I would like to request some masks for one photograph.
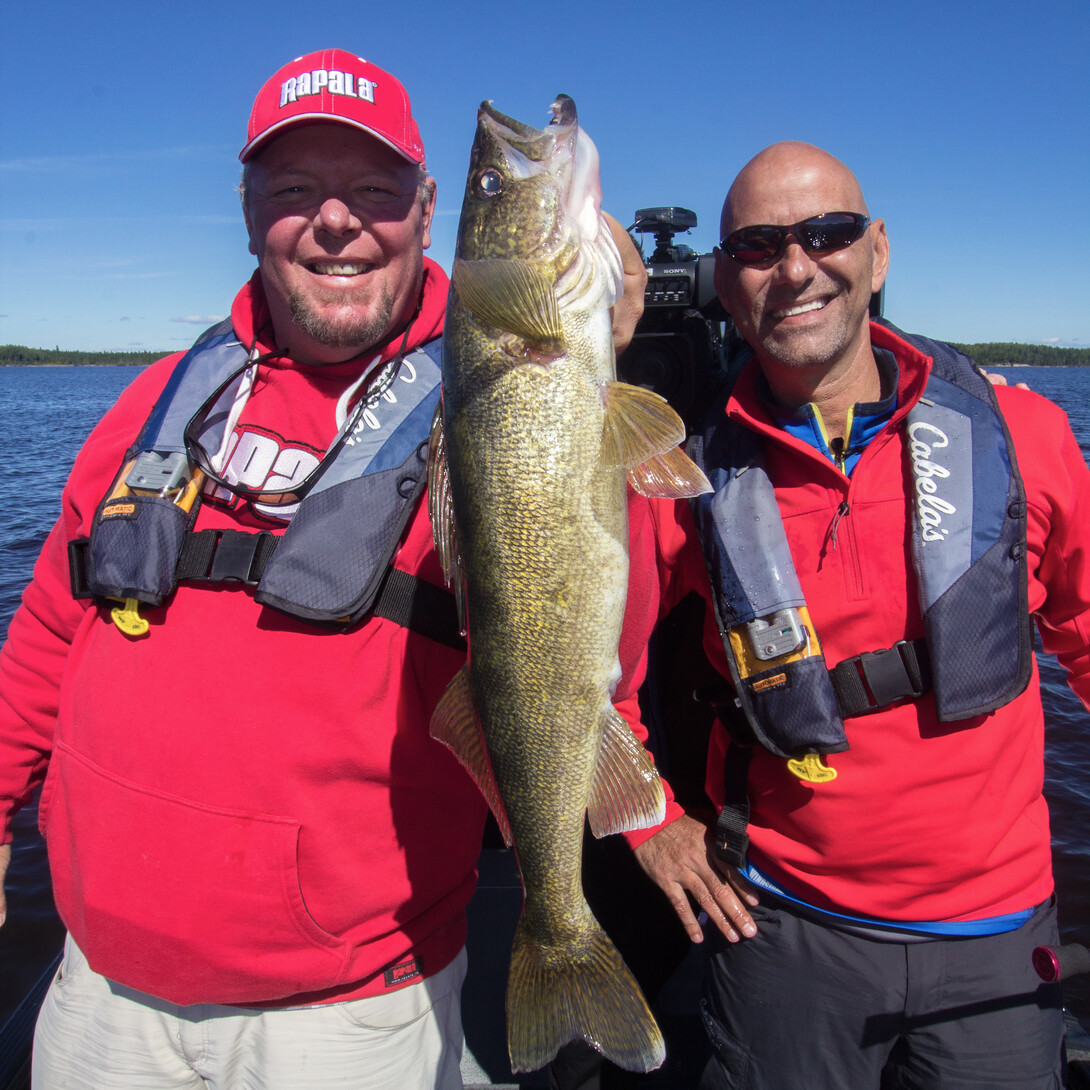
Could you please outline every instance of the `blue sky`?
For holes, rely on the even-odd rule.
[[[193,0],[177,4],[8,1],[0,46],[0,343],[93,350],[177,350],[220,315],[253,268],[235,190],[248,111],[260,84],[291,57],[326,46],[347,48],[396,73],[410,91],[439,194],[431,255],[449,270],[477,105],[485,97],[518,119],[542,125],[556,92],[571,94],[602,158],[605,207],[627,224],[638,207],[675,204],[695,210],[700,224],[684,241],[701,253],[715,245],[722,197],[737,169],[766,144],[788,137],[818,143],[848,163],[861,179],[872,214],[886,219],[893,246],[885,314],[905,329],[957,341],[1018,341],[1090,346],[1090,4],[1085,0],[884,3],[702,0],[679,4],[601,0],[562,4],[368,3]]]

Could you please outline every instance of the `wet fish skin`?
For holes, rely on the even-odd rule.
[[[664,814],[664,796],[653,765],[609,700],[620,674],[617,653],[627,585],[626,469],[666,454],[680,441],[680,422],[659,398],[616,383],[608,311],[623,282],[619,255],[600,213],[596,152],[577,124],[574,103],[562,95],[553,106],[554,123],[539,131],[481,104],[463,206],[444,339],[442,416],[433,435],[430,499],[438,549],[448,572],[457,576],[469,635],[470,658],[437,707],[431,732],[452,749],[478,782],[518,858],[526,897],[513,946],[507,998],[509,1054],[515,1072],[543,1067],[567,1041],[582,1037],[624,1068],[651,1071],[665,1058],[662,1038],[640,990],[583,898],[580,876],[584,814],[597,835],[658,823]]]

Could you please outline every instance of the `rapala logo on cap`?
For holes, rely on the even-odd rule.
[[[118,503],[111,504],[103,508],[102,515],[102,519],[111,518],[132,518],[136,516],[137,506],[134,502]]]
[[[753,683],[751,687],[754,694],[759,694],[774,689],[782,687],[787,684],[788,679],[786,673],[780,673],[770,677],[762,679]]]
[[[397,987],[421,976],[421,970],[414,958],[387,969],[384,974],[385,983],[388,988]]]
[[[374,103],[375,82],[362,77],[354,77],[351,73],[334,70],[319,69],[304,73],[286,80],[281,86],[280,108],[295,102],[300,98],[318,94],[323,90],[328,90],[330,94],[341,95]]]

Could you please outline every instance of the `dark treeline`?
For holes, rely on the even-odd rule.
[[[72,351],[37,349],[16,345],[2,345],[0,349],[0,366],[41,365],[147,365],[168,354],[167,352],[112,352]]]
[[[1090,348],[1071,348],[1019,343],[985,343],[981,344],[954,344],[982,367],[1019,365],[1032,366],[1090,366]],[[167,354],[167,351],[137,352],[114,352],[70,351],[38,349],[15,345],[0,346],[0,366],[27,365],[147,365]]]
[[[955,346],[983,367],[1020,365],[1031,366],[1090,366],[1090,348],[1071,348],[1019,343],[986,343],[982,344],[956,344]]]

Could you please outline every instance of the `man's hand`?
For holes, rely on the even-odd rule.
[[[982,373],[993,386],[1004,386],[1008,385],[1008,381],[1005,375],[995,372],[988,372],[982,369]],[[1028,390],[1031,388],[1024,382],[1020,382],[1015,385],[1015,388]]]
[[[710,830],[703,822],[684,814],[636,848],[634,854],[643,869],[665,893],[692,941],[698,943],[703,941],[703,933],[687,897],[689,893],[729,942],[738,942],[742,936],[753,937],[757,928],[745,907],[760,903],[750,884],[733,868],[720,863],[715,857]]]
[[[2,926],[6,918],[6,899],[4,891],[4,881],[11,857],[11,843],[0,845],[0,926]]]
[[[631,237],[618,221],[608,214],[602,212],[620,253],[624,272],[623,294],[611,310],[612,331],[615,353],[619,356],[629,344],[644,308],[644,293],[648,277],[638,250]]]

